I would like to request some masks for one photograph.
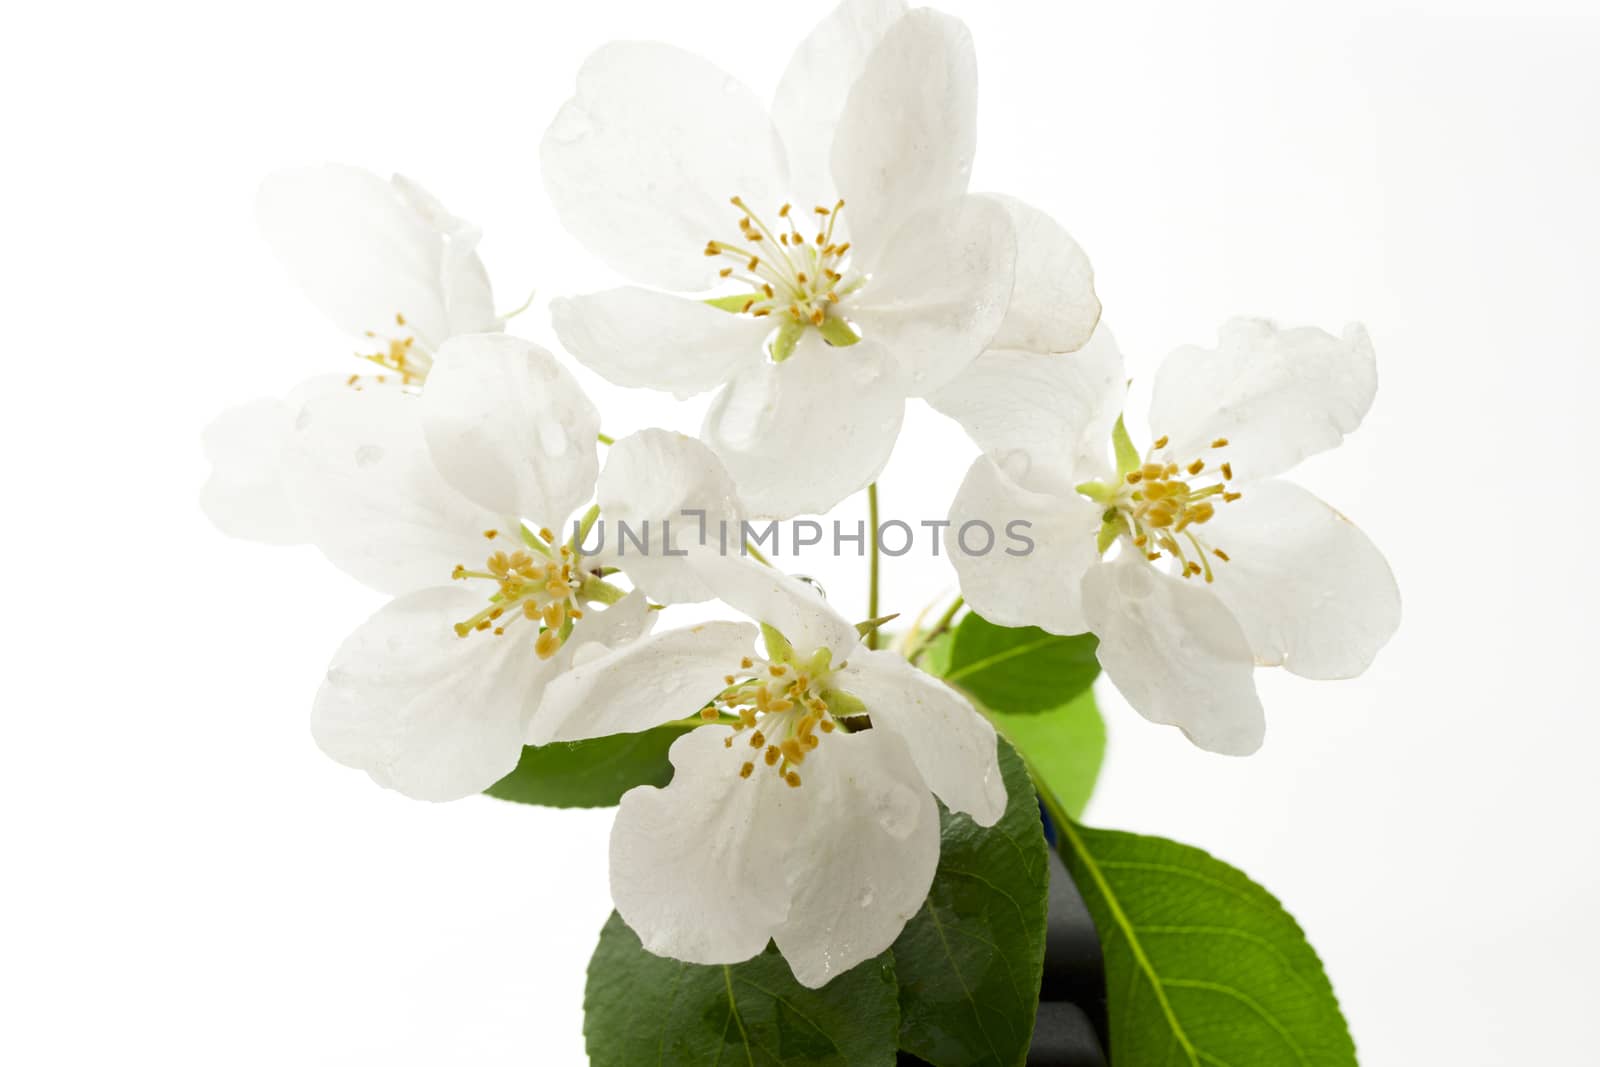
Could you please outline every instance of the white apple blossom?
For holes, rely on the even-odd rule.
[[[550,685],[529,729],[535,744],[640,731],[696,713],[707,723],[675,742],[670,753],[676,775],[666,788],[638,787],[623,796],[611,840],[611,889],[618,911],[651,952],[696,963],[733,963],[753,957],[774,939],[800,983],[813,988],[886,949],[925,901],[937,865],[940,837],[937,798],[986,827],[998,820],[1006,804],[993,727],[960,695],[891,652],[868,650],[855,628],[825,604],[811,587],[747,559],[691,553],[687,561],[720,599],[764,625],[767,656],[755,654],[756,626],[722,621],[662,632],[582,662]]]
[[[768,109],[735,79],[689,53],[656,43],[620,42],[604,46],[585,61],[576,89],[543,138],[541,156],[546,186],[565,224],[602,259],[640,285],[551,302],[555,329],[574,356],[616,384],[664,389],[683,397],[719,388],[701,434],[727,464],[754,513],[777,516],[824,511],[880,473],[898,435],[905,400],[944,386],[993,342],[1043,351],[1068,351],[1084,343],[1098,311],[1082,250],[1022,204],[966,192],[975,145],[976,63],[970,36],[962,22],[926,8],[908,12],[901,0],[846,0],[801,41]],[[724,295],[709,300],[672,293],[704,294],[720,286]]]
[[[322,165],[281,172],[266,179],[257,196],[257,217],[264,236],[310,300],[340,329],[358,338],[369,373],[332,374],[311,379],[281,397],[264,398],[225,411],[205,430],[204,445],[212,470],[201,496],[203,508],[219,530],[233,536],[280,545],[307,541],[303,523],[291,507],[283,484],[282,449],[306,400],[346,386],[362,389],[421,386],[441,346],[455,335],[500,331],[504,321],[494,313],[490,284],[476,251],[480,231],[455,217],[415,182],[397,175],[387,181],[367,171],[347,166]]]
[[[1217,348],[1183,347],[1169,355],[1155,379],[1149,428],[1158,437],[1139,453],[1119,420],[1126,386],[1121,357],[1103,326],[1084,351],[1052,361],[1013,355],[985,359],[949,407],[985,451],[970,470],[952,507],[947,541],[966,598],[973,608],[996,623],[1098,635],[1100,664],[1135,709],[1154,722],[1178,725],[1198,746],[1221,753],[1248,754],[1260,746],[1266,724],[1253,682],[1254,666],[1280,666],[1305,678],[1346,678],[1363,672],[1399,625],[1400,598],[1392,573],[1379,551],[1349,520],[1301,488],[1276,477],[1306,457],[1333,447],[1358,426],[1374,399],[1377,381],[1373,351],[1362,327],[1348,326],[1341,338],[1313,328],[1279,329],[1265,321],[1236,319],[1221,327]],[[963,523],[1027,520],[1034,549],[1025,555],[963,553],[958,544]]]
[[[307,401],[285,451],[285,482],[312,541],[338,566],[395,598],[352,633],[335,655],[314,705],[313,733],[320,746],[338,762],[365,770],[381,784],[420,799],[449,800],[479,792],[513,769],[521,753],[528,721],[544,685],[567,666],[580,646],[624,642],[646,631],[648,619],[643,594],[635,593],[601,612],[593,605],[615,602],[621,592],[598,582],[572,549],[553,533],[592,496],[598,471],[598,415],[575,381],[547,352],[503,333],[453,338],[437,351],[426,390],[333,391]]]

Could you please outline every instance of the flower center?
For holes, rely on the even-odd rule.
[[[1179,563],[1184,579],[1202,575],[1207,583],[1214,580],[1211,558],[1226,562],[1231,558],[1223,549],[1210,545],[1202,528],[1214,517],[1217,505],[1238,500],[1241,494],[1228,488],[1234,474],[1229,462],[1213,457],[1210,463],[1202,457],[1182,465],[1158,454],[1168,446],[1168,438],[1162,435],[1144,455],[1141,462],[1122,472],[1119,482],[1112,488],[1093,483],[1079,488],[1087,496],[1106,506],[1101,533],[1102,552],[1115,538],[1125,538],[1152,563],[1168,556]],[[1225,450],[1229,441],[1221,437],[1211,443],[1211,451]]]
[[[700,713],[709,723],[729,714],[738,720],[723,744],[732,749],[736,735],[749,731],[748,746],[755,751],[739,768],[739,777],[748,778],[755,772],[758,760],[794,788],[802,784],[797,769],[820,743],[820,735],[833,732],[839,726],[822,694],[830,673],[826,652],[813,656],[805,665],[759,663],[748,656],[741,660],[738,672],[724,677],[728,688]]]
[[[372,376],[377,383],[386,383],[391,375],[398,375],[403,386],[421,386],[432,366],[432,356],[425,344],[421,344],[402,313],[395,313],[396,331],[394,335],[380,334],[374,331],[366,331],[366,337],[385,346],[380,351],[372,353],[356,353],[357,357],[378,366],[384,372]],[[347,380],[346,385],[359,390],[364,377],[359,374],[351,374]]]
[[[789,333],[786,349],[782,334],[774,345],[775,355],[785,359],[803,328],[817,328],[831,344],[849,344],[858,339],[842,316],[841,302],[867,282],[865,277],[850,268],[850,241],[834,242],[834,231],[845,202],[841,199],[831,208],[816,206],[808,217],[817,220],[815,235],[800,230],[801,218],[787,202],[777,210],[777,225],[769,225],[737,195],[729,201],[742,212],[738,224],[742,238],[738,241],[709,240],[703,254],[731,261],[718,272],[722,278],[748,285],[750,292],[716,300],[724,309],[756,317],[777,316]]]
[[[498,636],[519,619],[534,620],[540,628],[534,646],[539,658],[548,659],[559,650],[570,633],[573,622],[583,616],[576,595],[582,583],[574,551],[568,546],[554,547],[555,535],[549,529],[541,529],[537,539],[528,536],[525,540],[532,550],[497,551],[489,556],[483,570],[470,570],[458,564],[451,576],[457,580],[479,579],[495,582],[497,587],[489,599],[489,606],[467,620],[453,625],[457,635],[464,638],[486,630]],[[498,530],[488,530],[483,536],[492,541],[500,535]]]

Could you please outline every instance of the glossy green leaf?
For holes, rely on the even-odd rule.
[[[978,707],[1030,764],[1034,772],[1054,793],[1063,809],[1074,818],[1081,816],[1095,788],[1106,749],[1106,729],[1091,688],[1085,688],[1063,704],[1038,712],[1014,713],[999,712],[978,702]],[[929,643],[919,660],[920,667],[941,678],[948,671],[954,635],[946,632]]]
[[[637,938],[615,913],[606,924],[589,967],[584,1003],[586,1044],[592,1067],[739,1065],[743,1067],[891,1067],[895,1060],[898,1022],[897,989],[893,960],[887,953],[847,971],[816,991],[799,985],[774,946],[752,960],[732,966],[701,966],[659,957],[646,952]]]
[[[1010,714],[1030,714],[1060,707],[1089,687],[1100,671],[1096,655],[1097,642],[1093,635],[1059,636],[1035,627],[1012,628],[999,626],[969,612],[955,629],[941,677],[964,690],[990,710]]]
[[[627,790],[639,785],[665,786],[674,772],[667,753],[672,743],[691,726],[670,725],[632,734],[620,734],[588,740],[525,747],[516,769],[485,791],[487,795],[508,801],[558,807],[599,807],[615,805]]]
[[[1096,922],[1106,960],[1112,1050],[1116,1064],[1151,1067],[1355,1067],[1355,1049],[1328,978],[1300,927],[1273,896],[1238,870],[1200,850],[1165,839],[1082,827],[1053,813],[1059,826],[1058,847]]]
[[[1048,858],[1036,798],[1021,758],[1002,741],[999,756],[1008,794],[1007,810],[995,827],[981,828],[966,816],[943,811],[940,864],[927,902],[891,948],[900,982],[901,1047],[940,1067],[970,1064],[1019,1065],[1025,1061],[1034,1023],[1042,974],[1047,916]]]

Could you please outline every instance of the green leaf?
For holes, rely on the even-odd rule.
[[[670,724],[639,733],[615,735],[574,742],[555,742],[542,746],[526,746],[515,770],[485,791],[487,795],[508,801],[558,807],[603,807],[617,804],[622,794],[636,785],[664,786],[672,779],[673,769],[666,755],[672,743],[692,726]]]
[[[1088,688],[1100,670],[1095,654],[1097,642],[1093,635],[1059,636],[1036,627],[1010,628],[996,625],[971,612],[955,628],[942,678],[966,691],[990,710],[1014,715],[1035,713],[1058,708]]]
[[[1080,817],[1092,795],[1103,760],[1106,744],[1106,730],[1091,688],[1086,688],[1059,706],[1038,712],[1004,713],[978,703],[979,710],[994,723],[1001,734],[1025,757],[1035,776],[1053,791],[1059,803],[1072,818]],[[919,667],[942,678],[949,670],[954,634],[944,633],[930,642],[919,657]]]
[[[901,1047],[936,1065],[980,1064],[1017,1065],[1024,1063],[1033,1029],[1042,975],[1047,915],[1048,858],[1035,794],[1022,760],[1002,740],[999,759],[1009,797],[1006,812],[995,826],[984,830],[967,817],[942,810],[941,859],[928,900],[891,947],[900,984]]]
[[[1112,1051],[1117,1063],[1139,1067],[1347,1067],[1356,1065],[1354,1046],[1323,966],[1298,925],[1273,896],[1236,869],[1195,848],[1161,838],[1084,828],[1052,812],[1059,829],[1059,849],[1096,922],[1106,959]]]
[[[701,966],[655,956],[644,950],[638,938],[614,912],[606,925],[590,963],[584,1001],[586,1043],[592,1067],[635,1067],[640,1064],[693,1067],[718,1063],[748,1067],[889,1067],[895,1062],[898,1019],[894,963],[888,953],[858,965],[815,991],[801,987],[774,946],[748,962],[730,966]]]
[[[1123,418],[1120,414],[1114,426],[1112,437],[1119,478],[1125,476],[1142,465],[1143,460],[1137,449],[1133,444],[1125,425]]]
[[[983,709],[1002,735],[1023,754],[1034,772],[1055,795],[1062,808],[1075,819],[1081,816],[1094,790],[1106,749],[1106,729],[1091,688],[1085,689],[1063,705],[1039,713],[1010,714]]]

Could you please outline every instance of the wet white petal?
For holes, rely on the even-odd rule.
[[[1096,543],[1103,510],[1075,493],[1036,493],[1020,488],[987,459],[980,457],[969,471],[952,504],[944,542],[966,601],[985,618],[1003,626],[1038,626],[1057,634],[1076,634],[1088,630],[1081,600],[1081,578],[1100,561]],[[963,548],[962,529],[969,527]]]
[[[1006,791],[998,763],[995,730],[962,695],[943,682],[915,668],[896,652],[860,650],[852,654],[847,667],[835,674],[829,686],[848,692],[864,702],[874,728],[870,733],[888,732],[901,736],[922,780],[951,810],[970,815],[980,826],[992,826],[1006,808]],[[832,737],[825,740],[819,751],[828,750]]]
[[[887,461],[901,426],[907,383],[903,373],[882,346],[868,340],[846,347],[830,346],[808,329],[791,356],[780,364],[766,360],[738,374],[717,397],[706,415],[702,437],[717,453],[734,477],[747,509],[754,515],[785,517],[806,513],[825,513],[845,497],[872,482]]]
[[[861,639],[854,626],[830,606],[815,587],[742,555],[723,555],[714,548],[693,552],[685,560],[717,598],[748,617],[777,629],[789,641],[797,654],[803,658],[824,647],[830,650],[835,667],[851,655]]]
[[[1228,755],[1247,755],[1259,749],[1264,733],[1264,715],[1254,687],[1252,653],[1243,631],[1223,603],[1203,584],[1172,577],[1133,555],[1091,569],[1083,583],[1084,611],[1094,633],[1099,637],[1098,660],[1133,708],[1150,721],[1179,726],[1198,747]]]
[[[739,551],[741,510],[733,480],[715,454],[698,440],[670,431],[649,429],[618,441],[608,452],[598,491],[611,561],[622,567],[633,582],[661,603],[684,603],[708,600],[714,595],[676,553],[686,553],[690,547],[727,544],[732,551]],[[643,551],[623,536],[624,526],[644,543]]]
[[[621,916],[650,952],[698,964],[735,964],[760,953],[789,910],[789,889],[785,883],[781,849],[798,805],[797,793],[771,774],[739,777],[740,754],[724,748],[725,728],[703,727],[687,734],[672,745],[673,779],[665,788],[637,787],[623,796],[610,839],[611,896]]]
[[[867,287],[845,305],[845,314],[859,325],[864,336],[884,344],[912,372],[911,395],[924,395],[941,387],[974,362],[995,337],[1011,297],[1016,245],[1008,214],[995,200],[969,195],[939,202],[914,213],[890,236]]]
[[[830,157],[835,129],[848,94],[863,69],[870,53],[890,26],[908,10],[903,0],[842,0],[799,44],[779,83],[772,107],[773,119],[784,139],[790,171],[791,189],[798,204],[832,206],[837,196],[830,170]]]
[[[1341,338],[1315,328],[1280,329],[1261,319],[1233,319],[1221,328],[1216,349],[1188,346],[1174,351],[1163,363],[1154,385],[1150,424],[1153,433],[1171,437],[1170,454],[1181,463],[1201,455],[1216,438],[1231,442],[1222,458],[1230,460],[1240,480],[1251,481],[1278,475],[1312,454],[1332,448],[1357,427],[1373,402],[1377,386],[1375,356],[1366,332],[1360,325],[1347,326]]]
[[[701,254],[708,239],[738,240],[739,211],[728,200],[738,194],[757,211],[774,211],[787,195],[782,143],[761,102],[739,82],[696,55],[659,43],[614,41],[590,55],[579,72],[576,93],[563,106],[542,139],[540,153],[546,188],[564,224],[607,264],[636,281],[678,291],[708,288],[718,264]]]
[[[829,735],[799,769],[803,782],[788,799],[799,816],[778,832],[789,835],[787,853],[777,869],[786,873],[792,896],[787,917],[772,935],[799,983],[817,989],[837,975],[886,950],[925,902],[937,866],[940,846],[939,812],[900,736],[874,728],[854,735]],[[762,767],[754,777],[777,780]]]
[[[764,341],[772,329],[771,320],[732,314],[699,301],[634,287],[627,287],[550,302],[554,328],[564,347],[579,361],[618,386],[653,388],[671,392],[681,399],[720,386],[742,367],[754,366],[764,359]]]
[[[449,335],[500,331],[505,324],[495,311],[493,294],[487,273],[476,251],[482,233],[476,226],[451,214],[444,205],[414,181],[397,173],[391,180],[395,187],[414,209],[423,215],[435,229],[447,238],[441,266],[441,289],[446,310]]]
[[[695,715],[703,705],[725,688],[724,676],[737,670],[742,658],[751,655],[757,634],[756,628],[746,623],[712,622],[655,634],[622,646],[596,658],[587,657],[551,683],[529,727],[530,744],[542,744],[642,731],[673,720]]]
[[[201,506],[215,526],[229,536],[275,544],[297,544],[307,542],[310,535],[294,506],[285,482],[284,449],[293,432],[295,420],[307,398],[345,387],[345,376],[329,375],[307,380],[285,397],[263,398],[225,410],[203,431],[202,444],[211,470],[200,496]]]
[[[831,168],[839,194],[847,201],[846,211],[859,269],[871,271],[894,231],[914,213],[965,193],[976,145],[977,64],[970,33],[957,19],[923,7],[897,20],[872,50],[842,109],[831,155]]]
[[[333,760],[366,771],[379,784],[418,799],[444,801],[479,793],[515,768],[522,751],[524,727],[548,671],[533,650],[531,636],[511,630],[501,637],[482,632],[459,638],[451,627],[487,606],[484,596],[463,586],[425,589],[395,599],[352,633],[333,658],[314,706],[312,725],[315,741]]]
[[[280,172],[263,181],[257,200],[257,217],[263,234],[311,301],[342,329],[358,336],[370,331],[386,336],[397,331],[395,316],[400,313],[428,348],[440,344],[452,333],[452,318],[447,304],[444,267],[449,237],[426,212],[419,211],[404,188],[352,166],[324,165]],[[452,286],[459,288],[464,265],[452,265]]]
[[[1238,619],[1260,664],[1282,665],[1295,674],[1318,679],[1348,678],[1363,673],[1400,624],[1400,595],[1390,568],[1376,546],[1349,520],[1305,490],[1289,482],[1275,480],[1248,485],[1238,500],[1222,506],[1203,532],[1208,543],[1226,551],[1231,560],[1215,566],[1216,580],[1211,589]]]
[[[990,195],[1008,210],[1017,239],[1015,282],[1005,316],[991,346],[1039,354],[1073,352],[1088,342],[1100,317],[1101,305],[1095,292],[1092,269],[1086,253],[1058,222],[1045,213],[1013,197]]]
[[[312,540],[330,560],[358,579],[386,592],[399,593],[448,582],[455,565],[480,565],[494,546],[483,535],[491,529],[514,538],[516,529],[505,516],[476,505],[453,487],[437,469],[424,438],[420,398],[395,389],[342,390],[311,398],[302,409],[284,453],[286,486]]]
[[[479,334],[456,338],[441,348],[421,399],[424,430],[436,466],[457,490],[482,506],[498,513],[519,515],[541,525],[557,527],[592,495],[599,468],[597,438],[600,414],[572,376],[548,352],[528,342],[503,334]]]
[[[1122,409],[1126,389],[1123,359],[1109,330],[1101,325],[1087,345],[1076,353],[1049,355],[993,350],[985,353],[950,384],[929,397],[930,404],[959,423],[977,445],[1017,483],[1030,489],[1061,494],[1072,493],[1076,484],[1110,477],[1111,431]]]

